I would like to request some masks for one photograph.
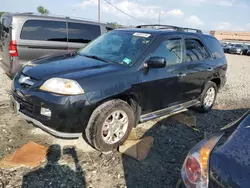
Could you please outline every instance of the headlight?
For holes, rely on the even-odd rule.
[[[84,92],[84,91],[78,83],[79,82],[74,81],[74,80],[59,78],[52,78],[48,80],[40,87],[40,90],[56,93],[66,95],[74,95],[83,94]]]
[[[182,167],[181,173],[183,182],[186,186],[188,188],[208,188],[209,174],[209,160],[210,154],[213,149],[222,136],[224,134],[222,133],[215,133],[217,134],[213,134],[210,138],[202,140],[202,141],[192,148],[188,154]]]

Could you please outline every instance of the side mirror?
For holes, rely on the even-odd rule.
[[[148,60],[147,61],[145,66],[149,68],[164,68],[166,65],[166,59],[162,57],[152,57]]]

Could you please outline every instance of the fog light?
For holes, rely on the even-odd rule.
[[[41,114],[48,117],[51,117],[51,110],[46,108],[41,108]]]

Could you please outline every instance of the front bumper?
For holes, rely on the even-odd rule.
[[[46,132],[47,132],[57,137],[64,138],[78,138],[83,134],[81,133],[67,133],[58,131],[47,126],[46,126],[37,120],[32,118],[28,116],[23,113],[19,112],[27,122],[32,122],[32,123]]]
[[[45,131],[55,136],[63,138],[76,138],[80,136],[84,132],[87,125],[90,117],[94,109],[94,106],[90,105],[87,100],[85,95],[67,96],[50,93],[39,90],[39,81],[31,87],[27,87],[22,85],[18,83],[18,74],[13,82],[12,91],[12,100],[17,101],[20,107],[18,111],[27,121],[31,122]],[[41,107],[46,108],[51,110],[51,117],[48,117],[41,114]]]
[[[242,51],[234,50],[229,50],[229,53],[234,54],[238,54],[238,56],[241,52]]]

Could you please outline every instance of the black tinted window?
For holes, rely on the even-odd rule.
[[[187,39],[185,40],[186,42],[186,61],[188,62],[199,61],[204,60],[209,58],[209,55],[204,46],[199,40],[193,39]]]
[[[171,40],[167,40],[161,43],[159,47],[157,49],[152,55],[152,57],[164,57],[166,59],[167,63],[167,65],[174,64],[182,63],[182,44],[181,39],[173,39]]]
[[[21,34],[20,38],[22,39],[33,40],[52,41],[61,41],[65,42],[67,41],[66,22],[55,21],[35,20],[29,20],[25,22],[21,32]]]
[[[221,58],[225,56],[224,53],[223,49],[222,48],[219,44],[218,40],[212,37],[208,37],[204,39],[207,46],[212,54],[213,58]]]
[[[75,23],[68,23],[68,41],[71,42],[83,43],[87,43],[91,41],[101,35],[100,28],[100,26],[96,25],[85,24]]]

